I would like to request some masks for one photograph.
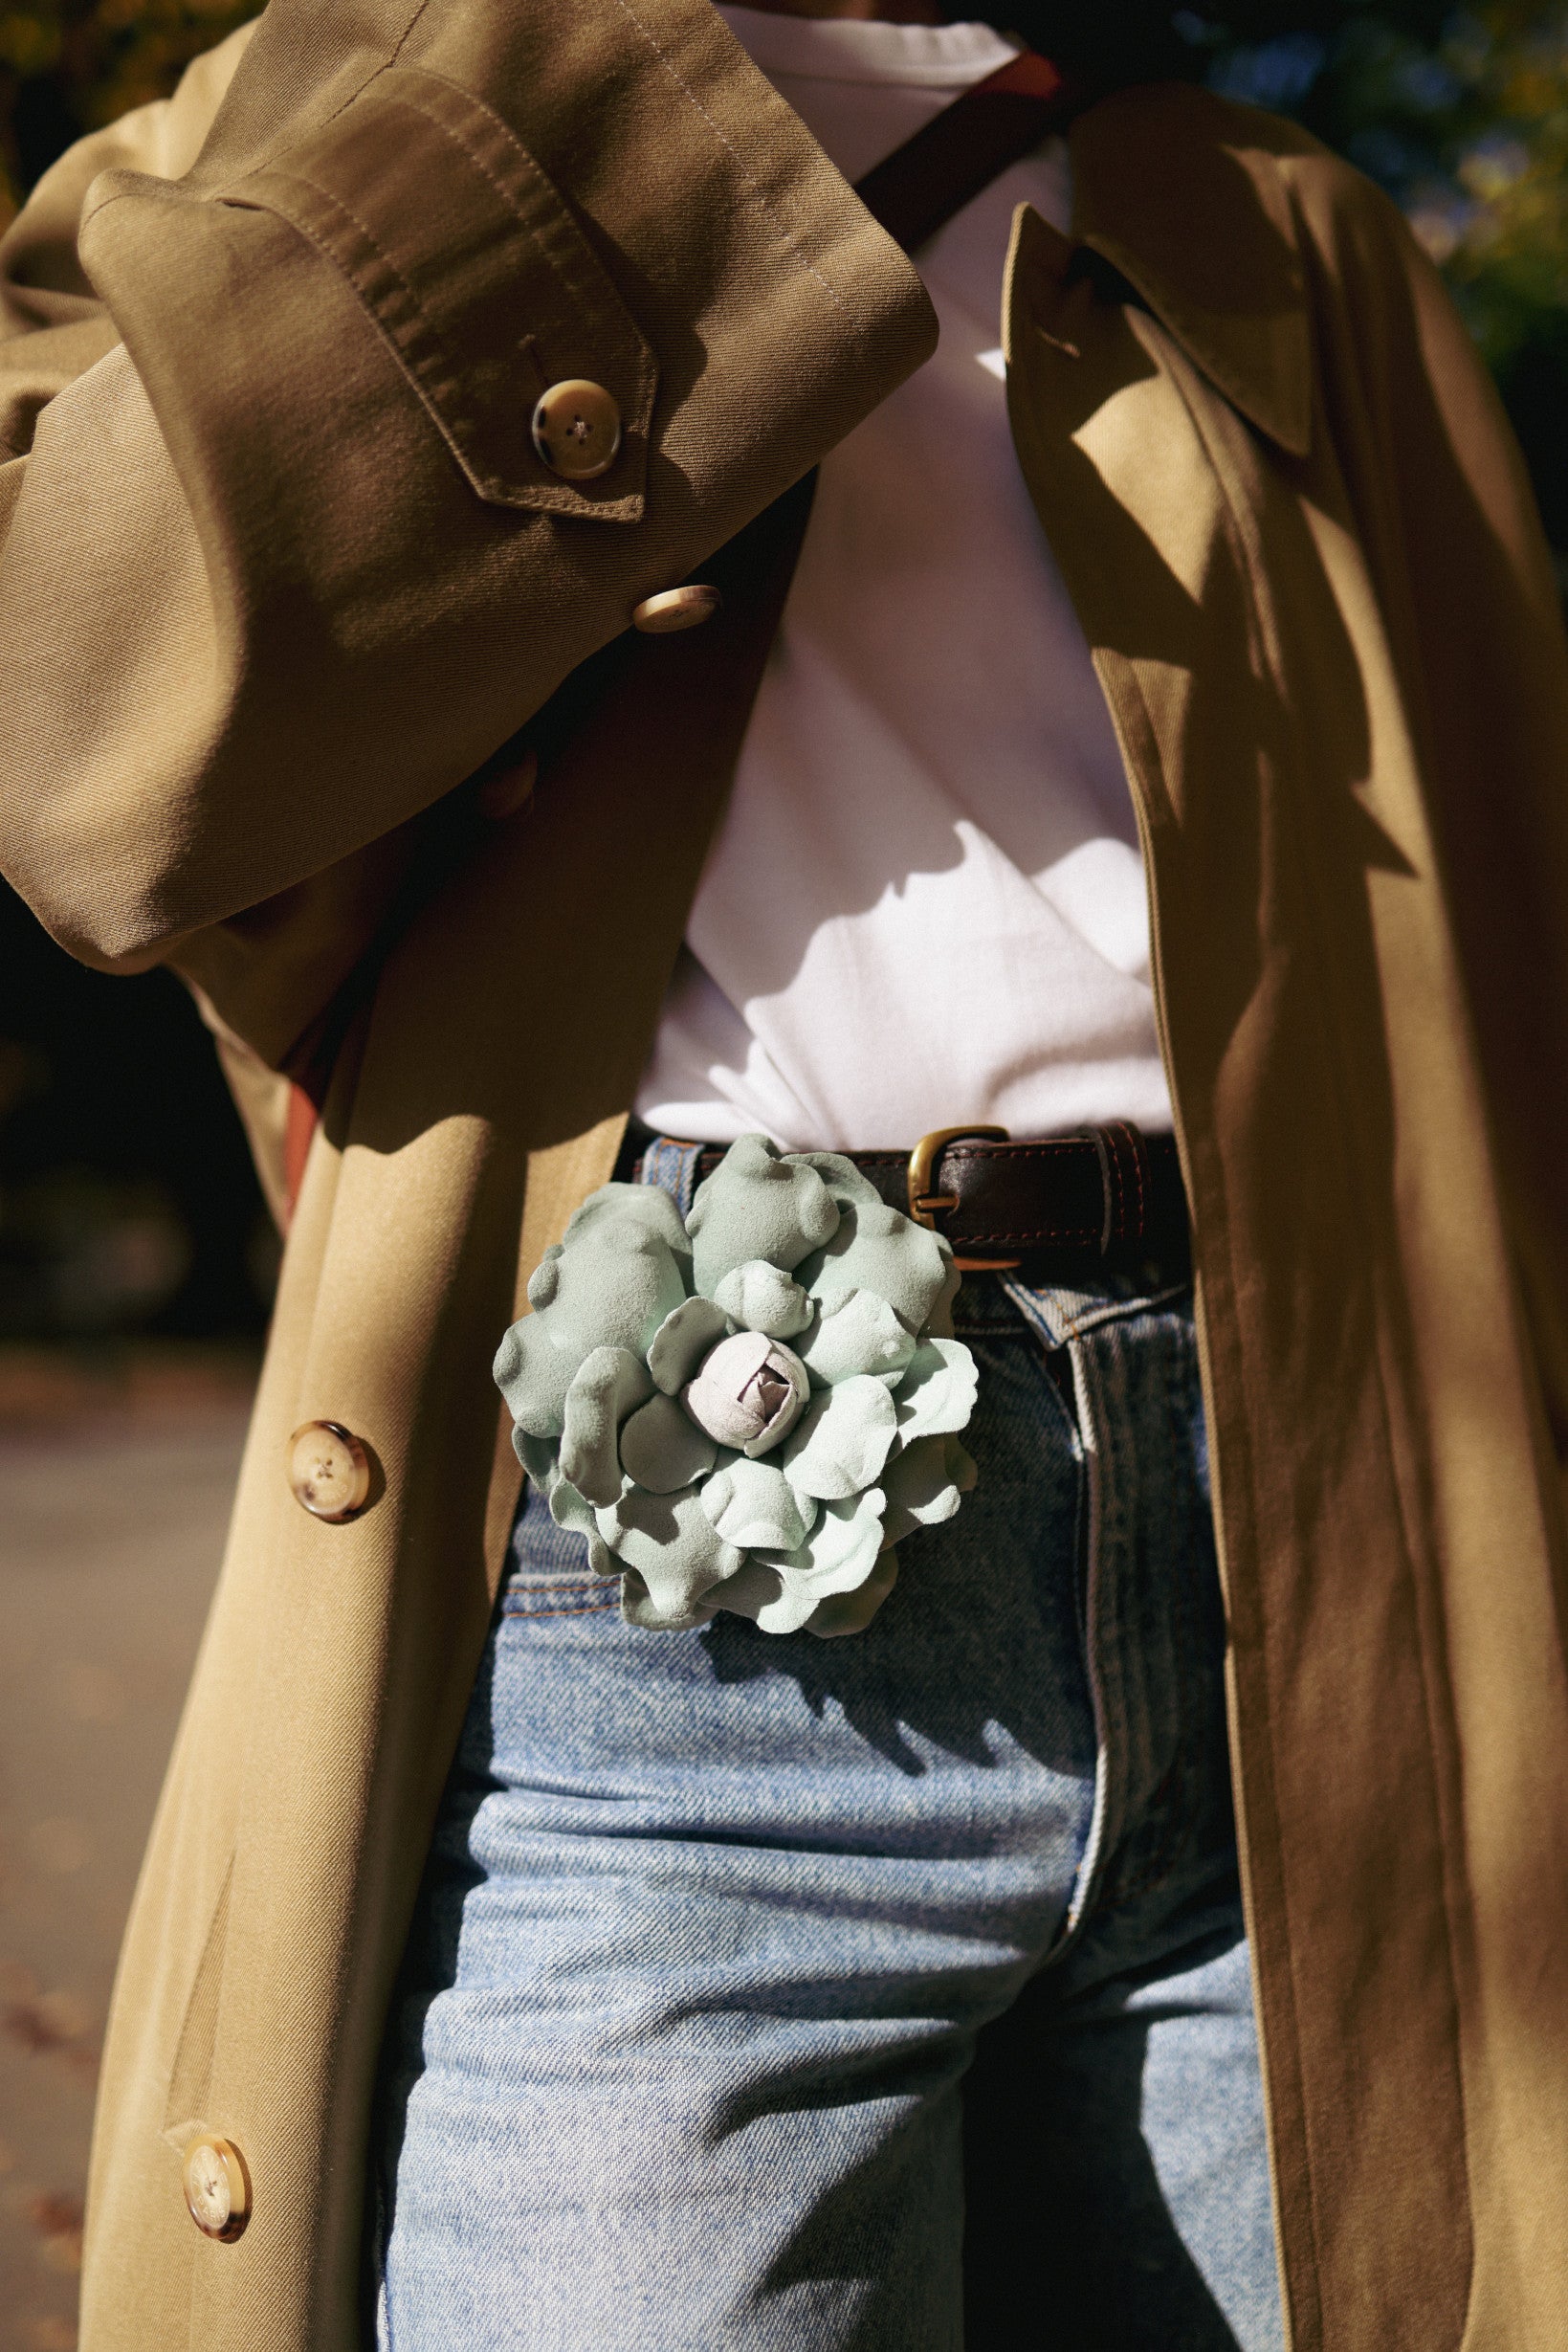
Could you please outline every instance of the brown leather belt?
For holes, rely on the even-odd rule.
[[[885,1201],[947,1237],[961,1270],[1080,1274],[1107,1266],[1128,1269],[1155,1266],[1162,1276],[1180,1279],[1189,1267],[1187,1209],[1173,1136],[1146,1135],[1129,1122],[1115,1122],[1072,1136],[1014,1143],[995,1128],[939,1129],[908,1152],[890,1149],[844,1153],[870,1179]],[[696,1160],[696,1178],[699,1182],[719,1165],[725,1147],[709,1145]],[[629,1140],[636,1160],[650,1139],[644,1130]]]

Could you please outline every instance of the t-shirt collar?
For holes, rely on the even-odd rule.
[[[922,87],[960,89],[1005,63],[1020,44],[980,22],[958,22],[933,26],[858,20],[804,18],[723,4],[718,11],[759,69],[770,76]]]

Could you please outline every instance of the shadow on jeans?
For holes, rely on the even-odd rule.
[[[1040,1345],[1020,1328],[1002,1339],[970,1339],[981,1368],[981,1407],[963,1440],[978,1463],[978,1482],[953,1523],[918,1532],[901,1547],[899,1582],[870,1627],[849,1639],[767,1635],[747,1620],[721,1612],[699,1636],[717,1681],[733,1684],[777,1674],[793,1677],[815,1716],[834,1704],[869,1745],[912,1779],[929,1768],[910,1734],[973,1765],[993,1766],[999,1730],[1043,1765],[1073,1778],[1093,1774],[1096,1741],[1082,1630],[1084,1486],[1081,1445]]]
[[[1074,2026],[1071,2008],[1051,2009],[1049,1972],[1031,1983],[1010,2009],[983,2030],[963,2090],[965,2352],[1238,2352],[1238,2340],[1176,2229],[1140,2124],[1150,2016],[1100,2013]]]

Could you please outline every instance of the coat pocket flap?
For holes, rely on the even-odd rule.
[[[338,116],[219,194],[220,203],[271,211],[287,219],[344,274],[386,338],[475,492],[489,503],[623,521],[641,519],[656,374],[653,354],[560,191],[497,114],[459,86],[421,70],[388,67]],[[586,377],[609,391],[621,413],[622,442],[609,470],[597,477],[567,481],[552,472],[535,449],[530,426],[535,404],[548,385]]]

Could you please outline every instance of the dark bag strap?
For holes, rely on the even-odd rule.
[[[879,224],[909,253],[932,235],[1005,169],[1052,133],[1064,128],[1083,100],[1075,88],[1049,59],[1026,50],[970,88],[856,183],[856,193]]]
[[[874,218],[909,253],[931,236],[1014,162],[1069,122],[1085,99],[1049,60],[1027,49],[975,84],[859,180],[854,189]],[[771,638],[792,581],[810,513],[815,485],[815,471],[788,492],[793,546],[782,548],[777,520],[766,531],[771,615],[765,624]],[[728,544],[724,555],[740,554],[748,538],[767,518],[760,517]]]
[[[857,182],[856,192],[879,224],[909,253],[932,235],[1005,169],[1068,122],[1086,100],[1049,60],[1027,49],[971,87]],[[755,534],[760,555],[765,546],[765,603],[759,599],[753,620],[770,642],[780,620],[809,520],[816,480],[814,470],[730,542],[715,562],[743,579],[748,571],[747,550]]]

